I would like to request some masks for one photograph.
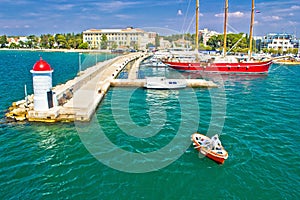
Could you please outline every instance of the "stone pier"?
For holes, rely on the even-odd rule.
[[[146,79],[137,79],[137,76],[140,64],[143,60],[152,54],[140,53],[138,52],[120,56],[100,63],[79,73],[79,75],[73,79],[68,81],[64,84],[53,87],[52,92],[57,102],[55,102],[55,106],[46,111],[35,111],[33,104],[33,95],[30,95],[27,101],[23,100],[13,103],[6,115],[7,119],[18,121],[22,121],[26,120],[30,121],[47,122],[57,122],[61,121],[65,122],[82,121],[89,121],[100,103],[105,96],[110,87],[110,86],[119,87],[145,87]],[[187,79],[187,87],[217,87],[217,85],[211,81],[209,81],[198,79]],[[129,63],[132,65],[129,71],[128,79],[115,79],[119,74]]]

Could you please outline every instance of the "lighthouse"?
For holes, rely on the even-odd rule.
[[[51,88],[52,88],[52,76],[53,70],[49,64],[41,58],[40,59],[40,60],[35,63],[32,70],[29,72],[31,72],[33,76],[33,80],[34,100],[34,110],[37,111],[45,111],[49,110],[49,108],[53,107],[53,100]]]

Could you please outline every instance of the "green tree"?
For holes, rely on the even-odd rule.
[[[45,48],[49,48],[49,39],[50,35],[48,34],[46,35],[41,35],[40,38],[40,47]]]
[[[20,42],[19,40],[19,45],[22,49],[23,48],[25,47],[25,42],[21,40]]]
[[[34,35],[30,35],[27,37],[28,41],[27,43],[28,47],[33,48],[37,46],[39,41],[39,38]]]
[[[57,34],[55,37],[56,43],[57,43],[59,48],[68,48],[69,46],[68,44],[65,36],[61,34]]]
[[[221,43],[222,39],[221,35],[215,35],[213,36],[207,41],[207,45],[211,47],[213,51],[214,50],[219,50],[221,46]]]
[[[269,50],[267,48],[263,48],[262,51],[265,53],[269,53]]]
[[[277,54],[277,50],[273,48],[269,48],[271,49],[268,49],[268,52],[272,54]]]
[[[227,34],[226,51],[237,52],[247,52],[248,50],[247,38],[246,37],[245,38],[243,33],[238,33],[240,34]],[[222,34],[213,36],[208,40],[207,45],[211,47],[213,51],[214,50],[218,50],[220,51],[223,49],[224,43],[224,35],[220,35]]]
[[[88,49],[89,46],[87,42],[83,43],[81,43],[78,47],[78,49]]]
[[[55,39],[54,36],[51,35],[48,39],[49,48],[52,49],[53,48],[55,43]]]
[[[0,37],[0,46],[1,48],[5,47],[6,44],[8,44],[7,40],[7,36],[5,35],[4,35]]]
[[[34,45],[32,41],[30,40],[28,40],[25,44],[27,47],[32,48],[33,48]]]
[[[117,49],[118,48],[118,44],[115,42],[113,42],[111,48],[113,49]]]
[[[9,47],[10,49],[14,49],[18,48],[18,45],[16,43],[12,42]]]
[[[101,49],[107,49],[108,45],[108,40],[106,35],[104,33],[101,38],[101,45],[100,43]]]

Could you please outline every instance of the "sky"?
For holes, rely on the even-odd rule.
[[[157,32],[161,35],[166,35],[186,33],[195,33],[195,5],[196,0],[110,0],[0,0],[0,35],[15,36],[21,36],[62,33],[80,33],[85,30],[90,29],[106,29],[115,28],[120,29],[128,27],[140,28],[146,31],[152,31]],[[255,0],[255,15],[254,36],[263,36],[269,33],[285,33],[296,34],[298,39],[300,39],[300,0]],[[199,29],[207,28],[221,33],[223,32],[224,10],[224,0],[200,0],[200,6]],[[249,33],[251,8],[252,0],[229,0],[229,5],[228,32],[239,33]]]

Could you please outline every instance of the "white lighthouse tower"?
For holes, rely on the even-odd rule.
[[[35,63],[32,70],[30,72],[32,73],[33,77],[34,100],[34,110],[37,111],[46,111],[53,106],[52,91],[51,92],[52,84],[52,76],[53,70],[49,64],[41,58],[40,59],[40,60]]]

